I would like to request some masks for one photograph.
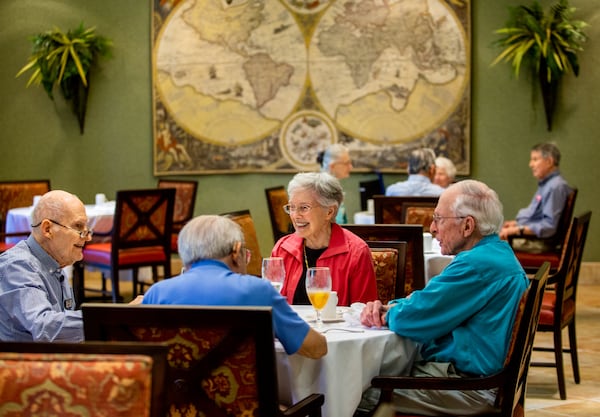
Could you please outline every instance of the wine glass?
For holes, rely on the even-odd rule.
[[[330,294],[331,288],[331,277],[329,267],[312,267],[307,270],[306,282],[305,280],[307,294],[312,305],[316,311],[316,328],[322,327],[323,324],[321,316],[321,311],[326,304]]]
[[[285,278],[285,270],[284,265],[283,258],[279,257],[270,257],[266,258],[263,258],[262,265],[262,278],[270,281],[274,288],[280,293],[283,282]]]

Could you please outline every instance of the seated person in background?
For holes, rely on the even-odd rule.
[[[456,168],[454,164],[451,160],[445,157],[441,156],[435,159],[435,177],[434,175],[433,183],[438,185],[443,188],[447,188],[451,184],[454,182],[456,173]]]
[[[572,190],[560,173],[559,166],[561,154],[557,146],[551,143],[536,144],[531,150],[529,165],[534,177],[538,179],[538,187],[529,206],[518,211],[516,219],[505,222],[500,233],[501,239],[506,239],[510,236],[534,235],[538,238],[549,238],[556,234],[561,215],[566,203],[567,197]],[[532,252],[541,252],[555,249],[542,241],[530,240],[514,240],[513,249]]]
[[[408,170],[409,176],[407,180],[395,183],[387,187],[386,192],[386,196],[430,196],[434,197],[440,195],[444,189],[438,185],[432,183],[435,173],[435,153],[429,148],[413,150],[410,155],[408,165]]]
[[[514,320],[520,299],[529,283],[525,273],[507,242],[500,240],[498,234],[503,221],[502,206],[496,193],[484,184],[473,180],[464,180],[450,186],[440,197],[431,227],[439,242],[443,255],[456,255],[452,262],[422,290],[414,291],[409,298],[393,300],[386,306],[379,301],[368,302],[361,315],[361,322],[367,326],[389,326],[390,330],[421,344],[420,355],[410,371],[411,376],[463,377],[473,375],[490,375],[501,370],[508,351]],[[434,416],[445,415],[482,415],[493,411],[496,394],[495,390],[450,391],[395,390],[394,395],[394,408],[402,413]],[[359,410],[372,408],[376,403],[380,391],[370,388],[365,393]]]
[[[296,233],[282,237],[274,246],[271,256],[283,258],[286,272],[282,292],[290,304],[310,304],[305,286],[306,271],[310,267],[321,266],[330,268],[332,280],[332,290],[337,292],[340,305],[348,306],[354,302],[365,302],[377,298],[377,288],[370,250],[367,244],[359,237],[335,223],[334,219],[343,197],[342,187],[337,179],[326,173],[301,173],[294,176],[288,185],[289,204],[284,207],[292,221]]]
[[[341,144],[336,143],[331,145],[325,150],[320,152],[317,157],[317,161],[319,164],[322,172],[326,172],[332,175],[339,180],[348,178],[352,169],[352,164],[348,148]],[[343,200],[338,210],[338,214],[336,216],[336,223],[341,224],[347,224],[347,215]]]
[[[239,225],[226,217],[213,215],[202,215],[193,219],[184,226],[178,237],[179,254],[184,265],[184,271],[181,275],[154,284],[143,297],[142,304],[169,304],[219,306],[271,306],[272,310],[274,332],[288,354],[296,353],[311,358],[319,358],[327,353],[326,337],[314,330],[292,310],[285,298],[278,293],[268,281],[246,274],[246,267],[250,254],[244,245],[244,235]]]
[[[75,195],[59,190],[53,190],[43,195],[32,214],[32,232],[29,237],[0,255],[0,310],[3,318],[0,322],[0,341],[80,342],[84,340],[82,315],[80,311],[74,311],[75,303],[72,289],[61,269],[82,259],[84,244],[92,239],[92,232],[87,226],[87,218],[84,205]]]

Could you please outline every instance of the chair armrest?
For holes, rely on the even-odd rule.
[[[281,415],[288,417],[321,417],[321,408],[324,403],[324,394],[311,394],[297,403],[282,411]]]
[[[371,384],[374,388],[379,388],[383,390],[404,389],[425,389],[448,390],[468,390],[489,389],[498,387],[502,379],[503,373],[499,373],[484,377],[445,378],[441,377],[419,377],[401,376],[397,377],[387,376],[377,376],[372,379]]]

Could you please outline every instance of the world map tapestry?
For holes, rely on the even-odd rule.
[[[439,155],[447,156],[456,164],[459,174],[470,175],[470,116],[471,94],[470,69],[471,0],[153,0],[152,43],[154,171],[156,175],[317,171],[317,153],[333,143],[342,143],[350,149],[354,171],[406,172],[408,154],[415,148],[430,147]]]

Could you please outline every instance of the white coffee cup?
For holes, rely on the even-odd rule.
[[[331,291],[327,302],[321,313],[323,319],[328,320],[337,319],[337,313],[336,309],[338,302],[338,297],[336,291]]]
[[[99,193],[95,195],[95,204],[97,205],[101,205],[105,203],[106,203],[107,199],[105,194],[101,193]]]
[[[36,206],[39,202],[42,196],[40,195],[34,195],[33,198],[33,206]]]
[[[426,232],[424,233],[423,234],[423,246],[424,252],[432,252],[432,244],[433,238],[431,233]]]

